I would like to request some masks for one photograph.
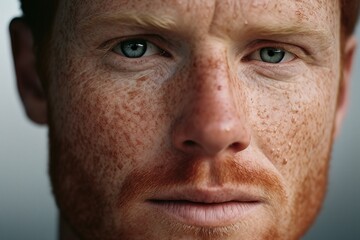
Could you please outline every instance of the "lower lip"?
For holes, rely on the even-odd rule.
[[[210,204],[202,203],[196,203],[185,201],[150,201],[151,204],[167,214],[186,224],[198,226],[209,227],[225,226],[233,224],[241,220],[247,215],[258,207],[262,203],[258,202],[241,202],[233,201],[221,203],[214,203]]]

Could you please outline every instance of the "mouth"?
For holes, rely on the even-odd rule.
[[[188,225],[204,227],[218,227],[231,225],[246,218],[251,213],[260,207],[264,202],[258,197],[247,194],[234,194],[233,192],[225,191],[187,191],[183,192],[178,192],[163,197],[150,199],[147,201],[150,205],[169,217]]]

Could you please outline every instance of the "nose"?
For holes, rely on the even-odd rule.
[[[248,125],[246,121],[246,104],[241,104],[244,94],[244,89],[240,89],[237,83],[236,71],[232,71],[228,63],[227,57],[223,51],[210,53],[210,56],[195,59],[188,73],[187,81],[192,84],[188,93],[183,99],[187,99],[186,103],[180,116],[174,126],[173,133],[173,143],[178,150],[188,154],[208,156],[213,157],[225,152],[234,154],[247,148],[250,143],[250,133]]]

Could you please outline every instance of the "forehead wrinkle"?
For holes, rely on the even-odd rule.
[[[81,30],[82,28],[86,29],[99,24],[110,24],[119,23],[125,26],[130,26],[146,28],[153,28],[157,29],[170,30],[176,28],[176,21],[172,16],[168,15],[162,15],[158,16],[154,14],[148,13],[126,12],[128,13],[121,12],[117,13],[108,13],[90,16],[81,20],[78,24],[78,26]]]
[[[214,16],[212,33],[223,37],[225,32],[229,34],[234,38],[238,39],[240,31],[242,34],[247,33],[258,33],[266,35],[300,35],[307,36],[311,35],[325,43],[330,43],[334,41],[334,28],[329,20],[329,24],[321,24],[322,20],[329,19],[323,14],[335,14],[328,10],[333,6],[322,6],[315,1],[313,5],[306,1],[286,2],[288,1],[249,0],[251,1],[243,0],[233,1],[226,0],[218,2]],[[300,8],[303,14],[309,14],[309,18],[301,21],[296,14],[298,13]],[[230,10],[233,13],[223,18],[221,12]],[[290,8],[290,15],[285,11]]]

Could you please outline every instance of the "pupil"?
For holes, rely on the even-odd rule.
[[[139,44],[132,44],[131,49],[135,51],[138,49]]]
[[[123,54],[127,57],[132,58],[139,58],[143,56],[146,53],[147,49],[147,45],[145,40],[139,39],[130,39],[132,40],[125,41],[121,43],[121,50]]]

